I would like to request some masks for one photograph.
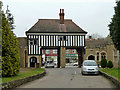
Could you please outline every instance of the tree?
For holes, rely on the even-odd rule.
[[[6,12],[7,18],[9,25],[9,26],[11,30],[15,29],[14,23],[14,19],[12,13],[11,15],[9,8],[8,10],[8,6],[7,4],[7,8]]]
[[[18,42],[15,36],[14,35],[14,34],[11,30],[9,26],[8,22],[5,16],[6,15],[2,13],[2,76],[12,76],[16,75],[19,71],[20,63],[19,53]]]
[[[93,39],[100,39],[104,37],[96,33],[93,34],[89,35],[87,35],[87,38],[91,37]]]
[[[0,11],[2,7],[2,1],[0,1]]]
[[[2,21],[2,17],[1,19],[2,15],[1,13],[3,12],[1,10],[2,6],[2,2],[0,0],[0,79],[1,77],[2,79],[2,74],[1,76],[2,70],[2,60],[1,62],[2,54],[2,23],[1,25]],[[1,79],[0,80],[1,83]]]
[[[111,60],[109,60],[107,64],[108,69],[109,68],[112,68],[113,66],[113,64]]]
[[[102,68],[105,68],[107,65],[107,60],[104,58],[103,58],[100,63]]]
[[[114,16],[113,14],[112,23],[111,21],[109,25],[108,25],[110,33],[110,35],[114,44],[117,50],[118,49],[120,52],[120,1],[117,1],[116,4],[117,4],[114,8],[115,12]]]
[[[2,7],[2,2],[0,0],[0,43],[1,45],[2,35],[2,23],[1,25],[2,21],[2,9],[1,11]]]

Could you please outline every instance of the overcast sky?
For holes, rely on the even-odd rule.
[[[109,24],[114,13],[115,0],[2,0],[3,4],[3,10],[5,11],[7,7],[8,4],[9,6],[9,8],[14,17],[15,21],[16,28],[14,29],[14,33],[19,37],[27,36],[25,34],[25,32],[28,30],[39,20],[37,19],[59,19],[59,8],[64,9],[65,13],[65,19],[71,19],[80,27],[84,30],[88,32],[88,34],[92,34],[96,33],[105,37],[109,34],[108,25]]]

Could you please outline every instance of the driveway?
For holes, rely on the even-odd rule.
[[[19,87],[17,88],[115,88],[115,87],[112,82],[111,82],[107,79],[100,75],[84,75],[84,76],[82,75],[80,70],[82,69],[75,67],[71,67],[69,66],[65,68],[47,68],[46,71],[47,72],[46,76],[40,79],[38,79],[34,81],[30,82],[26,84],[22,85]]]

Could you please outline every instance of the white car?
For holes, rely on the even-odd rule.
[[[47,68],[51,67],[49,68],[54,68],[55,66],[54,62],[51,60],[50,60],[46,62],[45,67]]]
[[[72,64],[74,65],[72,66],[78,66],[78,62],[76,62]]]
[[[85,74],[99,74],[99,69],[97,63],[96,64],[95,60],[84,60],[82,65],[81,70],[82,75]]]

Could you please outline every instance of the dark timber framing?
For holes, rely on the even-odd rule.
[[[38,55],[42,54],[38,52],[40,52],[38,48],[45,47],[85,47],[85,35],[30,35],[26,36],[28,37],[28,47],[29,53],[27,54],[32,55],[33,55],[40,54]],[[33,43],[30,43],[31,42]]]

